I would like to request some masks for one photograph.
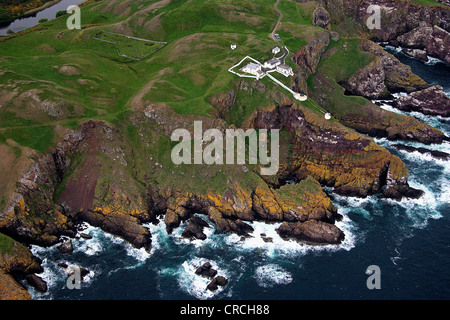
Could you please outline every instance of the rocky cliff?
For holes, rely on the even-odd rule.
[[[17,281],[22,281],[27,277],[34,276],[36,280],[41,279],[33,273],[39,273],[43,271],[40,260],[32,255],[28,248],[9,237],[0,233],[0,300],[29,300],[31,297],[22,284]]]
[[[414,92],[408,96],[401,97],[395,101],[395,107],[403,111],[416,111],[420,112],[424,114],[433,115],[437,115],[445,117],[450,117],[450,98],[443,92],[443,88],[440,86],[432,86],[428,88],[420,91]]]

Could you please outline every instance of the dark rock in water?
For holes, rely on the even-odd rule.
[[[95,210],[87,210],[78,212],[77,217],[85,221],[94,227],[98,227],[105,231],[121,238],[128,242],[134,247],[139,249],[143,248],[149,253],[151,249],[151,235],[149,230],[143,226],[141,224],[138,218],[132,216],[125,212],[119,211],[114,211],[113,215],[112,213],[103,209],[97,209]]]
[[[228,284],[228,280],[225,277],[221,276],[217,276],[207,285],[207,289],[211,291],[214,291],[218,289],[218,286],[224,286]]]
[[[92,236],[88,234],[84,233],[80,233],[80,237],[87,239],[92,239]]]
[[[421,190],[410,187],[406,184],[393,184],[395,185],[391,185],[383,191],[383,195],[388,198],[395,199],[393,200],[401,201],[403,197],[414,199],[418,199],[425,193]]]
[[[89,270],[83,267],[76,265],[71,265],[66,268],[67,275],[70,276],[74,274],[75,274],[77,268],[79,269],[81,280],[88,274],[89,274]]]
[[[405,54],[414,58],[421,60],[425,62],[428,62],[429,59],[426,51],[424,50],[417,49],[413,49],[403,48],[402,51]]]
[[[416,199],[421,197],[424,193],[423,191],[410,187],[407,180],[408,180],[406,176],[402,178],[398,179],[395,172],[397,167],[403,163],[397,158],[392,158],[391,162],[388,168],[387,173],[382,179],[385,179],[385,189],[383,190],[383,194],[385,197],[400,201],[403,197]]]
[[[83,267],[80,267],[80,274],[82,279],[88,274],[89,274],[90,271],[87,269]]]
[[[268,236],[264,233],[261,233],[260,235],[264,242],[268,243],[269,242],[273,242],[273,238],[269,237],[266,237]]]
[[[43,293],[47,292],[48,288],[46,283],[43,279],[38,276],[34,274],[28,274],[25,278],[28,283],[29,284],[38,291],[42,293]]]
[[[212,278],[216,276],[217,274],[217,270],[213,269],[210,263],[208,262],[207,262],[202,265],[202,266],[197,268],[195,272],[198,276],[199,275],[209,278]]]
[[[70,239],[66,239],[61,245],[60,244],[57,248],[59,251],[65,254],[71,254],[73,252],[73,248],[72,243]]]
[[[207,285],[207,289],[211,291],[215,291],[219,288],[218,287],[217,283],[215,279],[214,279]]]
[[[62,262],[64,263],[59,263],[57,264],[59,268],[60,267],[66,269],[68,267],[67,263]]]
[[[238,220],[235,220],[235,224],[238,226],[241,231],[245,233],[252,232],[254,231],[253,227],[246,223],[240,219],[236,219]]]
[[[343,241],[345,236],[343,232],[333,224],[326,223],[321,221],[310,220],[305,222],[285,222],[276,230],[282,238],[292,238],[301,241],[309,242],[319,244],[339,244]]]
[[[449,160],[450,158],[450,154],[445,152],[435,150],[431,150],[424,148],[420,147],[418,148],[410,146],[399,144],[395,144],[394,147],[399,150],[402,150],[410,152],[414,152],[416,151],[421,153],[422,154],[431,154],[433,157],[444,160]]]
[[[445,117],[450,117],[450,98],[443,92],[443,88],[439,85],[435,85],[423,90],[414,92],[407,96],[399,98],[395,103],[394,106],[400,110],[409,112],[412,111],[417,111],[429,115],[437,115]]]
[[[209,227],[209,225],[207,222],[200,218],[194,216],[189,219],[189,220],[188,224],[182,234],[182,238],[183,237],[193,240],[191,239],[196,239],[205,240],[206,236],[203,232],[204,227]]]

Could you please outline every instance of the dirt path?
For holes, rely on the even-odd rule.
[[[281,22],[283,16],[282,12],[278,9],[279,0],[277,0],[274,6],[279,15],[279,17],[277,22],[272,32],[269,36],[278,44],[280,44],[278,39],[276,39],[275,34]]]

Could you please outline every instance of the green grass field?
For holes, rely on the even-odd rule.
[[[108,43],[113,43],[116,45],[119,56],[123,56],[139,60],[144,58],[162,48],[165,44],[160,43],[129,38],[123,35],[106,32],[100,32],[99,34],[95,35],[95,39],[103,40]]]

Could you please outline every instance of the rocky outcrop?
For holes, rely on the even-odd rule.
[[[361,31],[367,32],[369,31],[366,26],[366,22],[371,13],[367,11],[368,7],[372,5],[380,6],[382,11],[382,21],[380,29],[371,30],[371,35],[375,41],[385,41],[394,40],[399,36],[415,28],[422,22],[431,25],[436,25],[445,30],[450,31],[450,8],[442,6],[433,6],[421,4],[415,1],[403,0],[350,0],[346,1],[340,0],[322,0],[323,5],[330,12],[332,21],[336,23],[344,22],[347,15],[360,22],[362,27]]]
[[[361,44],[362,49],[373,54],[375,58],[371,63],[359,70],[349,79],[340,83],[346,90],[348,94],[362,96],[371,99],[381,99],[388,98],[391,93],[402,91],[411,92],[428,87],[428,84],[419,77],[413,73],[410,67],[403,64],[394,56],[383,50],[384,49],[371,41],[364,40]]]
[[[22,285],[18,281],[26,278],[28,281],[32,282],[34,286],[43,292],[46,287],[45,281],[33,274],[42,272],[41,261],[32,254],[28,248],[4,234],[0,234],[0,300],[27,300],[32,299],[30,295]]]
[[[412,48],[416,48],[421,49],[426,48],[428,43],[432,36],[433,31],[433,27],[429,26],[425,23],[421,23],[420,26],[400,36],[396,39],[399,45],[403,47]]]
[[[181,236],[192,240],[193,239],[205,240],[207,238],[203,231],[204,228],[207,227],[206,228],[210,227],[208,223],[199,217],[193,216],[188,220],[188,223],[184,230]]]
[[[426,50],[429,55],[436,57],[442,60],[448,64],[450,64],[450,33],[447,31],[437,26],[434,26],[430,41],[426,44]]]
[[[236,94],[234,90],[230,90],[230,91],[212,97],[210,100],[211,105],[215,107],[218,112],[218,116],[222,118],[223,119],[228,119],[228,118],[231,108],[234,104],[236,100]]]
[[[447,63],[450,63],[450,33],[447,31],[437,26],[432,26],[422,25],[398,37],[396,41],[399,45],[411,49],[406,51],[407,54],[417,57],[428,62],[428,55],[435,57]]]
[[[418,49],[402,48],[402,52],[407,55],[413,58],[424,61],[424,62],[428,62],[429,60],[427,52],[424,50]]]
[[[330,15],[328,11],[322,6],[318,5],[320,6],[317,6],[313,13],[313,25],[318,26],[328,30],[330,29]]]
[[[47,292],[48,288],[46,283],[43,279],[38,276],[34,274],[30,274],[25,277],[25,278],[29,285],[36,289],[39,292],[43,293]]]
[[[300,72],[306,73],[299,75],[311,74],[315,73],[321,57],[327,48],[330,42],[330,34],[327,32],[322,32],[312,41],[310,43],[294,53],[295,55],[295,61],[300,67]]]
[[[387,89],[392,93],[401,91],[404,92],[411,92],[427,88],[428,84],[422,79],[413,73],[410,67],[401,63],[399,60],[389,53],[385,51],[382,47],[371,41],[367,40],[362,40],[361,45],[362,49],[375,55],[377,63],[376,66],[384,70],[384,77],[383,81]]]
[[[346,90],[349,94],[363,96],[370,99],[376,99],[385,98],[389,96],[389,92],[385,84],[386,75],[385,70],[380,58],[377,58],[367,66],[361,69],[355,74],[347,81],[340,83]]]
[[[335,192],[344,195],[365,197],[365,196],[378,193],[385,184],[385,176],[391,162],[395,162],[398,158],[392,155],[385,149],[377,145],[373,141],[338,124],[321,122],[319,127],[317,115],[305,108],[300,108],[289,105],[284,105],[271,111],[260,111],[255,118],[254,127],[277,128],[285,127],[291,134],[292,156],[283,160],[278,176],[281,181],[285,178],[295,176],[299,181],[311,176],[322,184],[335,188]],[[398,178],[398,183],[408,188],[407,181],[408,172],[404,164],[392,168]]]
[[[292,223],[284,222],[277,230],[278,234],[283,238],[288,239],[293,239],[305,242],[317,244],[340,244],[344,239],[344,233],[340,229],[333,225],[319,221],[312,220],[302,223]]]
[[[286,184],[278,189],[264,188],[260,187],[255,189],[252,195],[253,209],[258,216],[265,221],[279,221],[302,222],[310,220],[314,220],[334,223],[336,219],[340,219],[340,216],[329,198],[323,191],[319,183],[311,177],[308,177],[296,184]]]
[[[62,253],[67,254],[71,254],[73,252],[73,248],[72,241],[69,239],[65,239],[62,244],[56,247]]]
[[[228,279],[222,276],[217,276],[207,285],[207,289],[211,291],[214,291],[218,289],[218,286],[226,286],[228,283]]]
[[[79,218],[93,226],[98,227],[105,231],[121,238],[127,241],[135,247],[138,248],[144,248],[149,252],[151,249],[151,234],[149,230],[141,225],[141,223],[138,218],[132,216],[129,211],[123,209],[123,207],[119,207],[113,204],[106,206],[98,207],[93,210],[82,211],[77,214]]]
[[[422,154],[429,154],[435,158],[443,160],[449,160],[450,158],[450,154],[445,152],[435,150],[431,150],[426,148],[419,147],[415,147],[399,144],[395,144],[392,146],[399,150],[402,150],[410,152],[418,152]]]
[[[196,269],[195,274],[200,275],[204,277],[210,278],[214,278],[217,274],[217,270],[213,269],[211,263],[209,262],[205,262],[204,264]]]
[[[407,170],[402,162],[399,158],[393,158],[390,164],[387,172],[386,181],[386,187],[383,193],[385,196],[399,201],[404,197],[417,199],[422,196],[424,192],[420,190],[415,189],[408,186],[407,179]]]
[[[450,117],[450,98],[443,92],[443,88],[440,86],[433,86],[426,89],[420,91],[414,92],[407,96],[403,96],[396,100],[394,106],[399,109],[403,111],[417,111],[429,115],[437,115],[445,117]]]

